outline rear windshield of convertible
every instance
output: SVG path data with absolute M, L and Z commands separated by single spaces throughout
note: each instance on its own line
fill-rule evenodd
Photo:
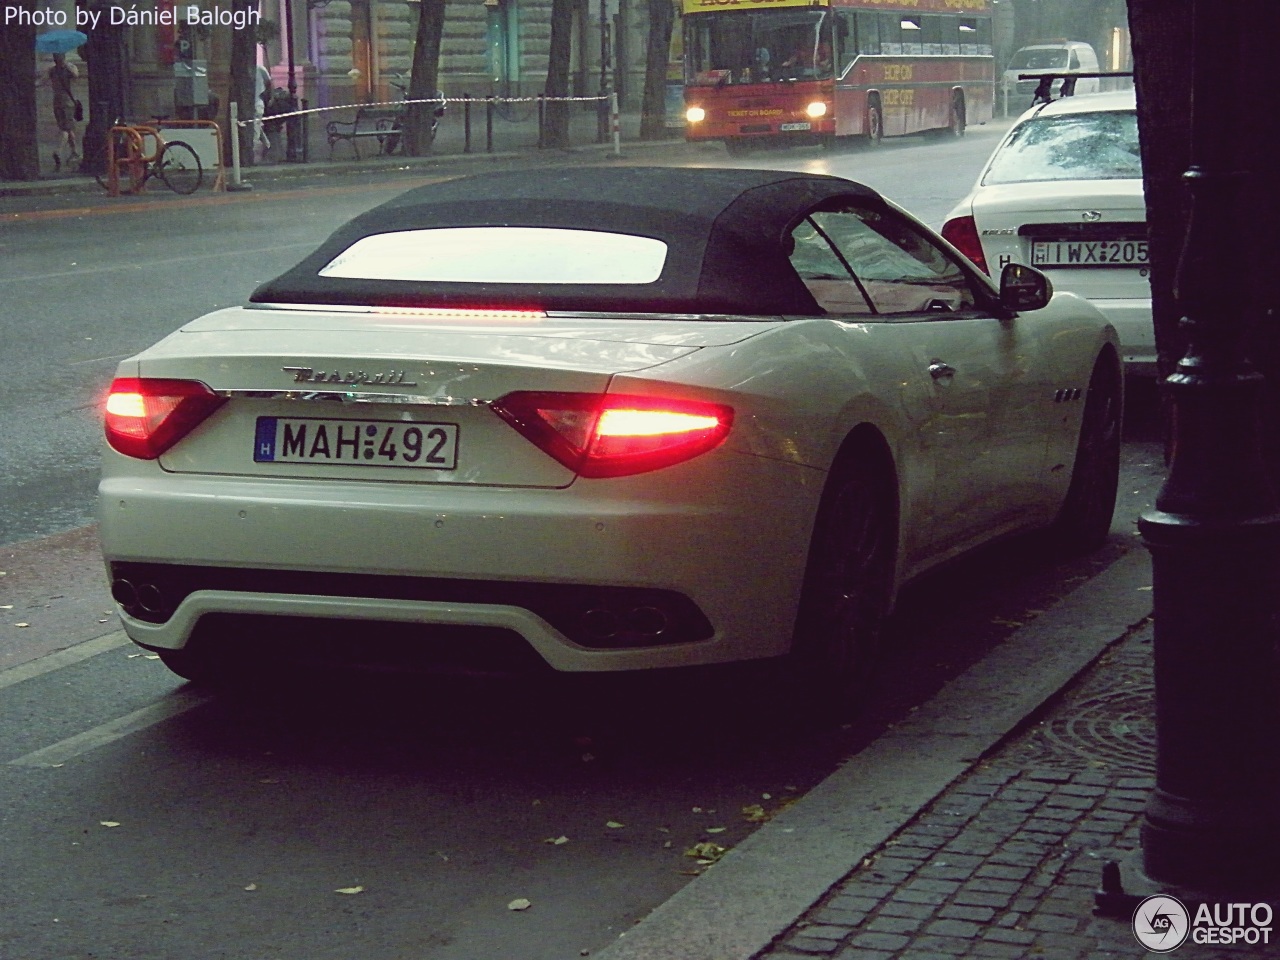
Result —
M 359 239 L 318 271 L 321 277 L 424 282 L 540 284 L 649 284 L 659 279 L 667 256 L 667 244 L 655 238 L 599 231 L 546 227 L 485 226 L 420 229 L 377 234 Z

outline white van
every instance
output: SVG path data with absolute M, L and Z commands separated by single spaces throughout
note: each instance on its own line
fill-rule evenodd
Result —
M 1010 108 L 1020 112 L 1030 106 L 1038 81 L 1033 79 L 1019 80 L 1019 75 L 1036 73 L 1095 72 L 1100 70 L 1098 58 L 1093 48 L 1087 43 L 1079 41 L 1045 41 L 1023 47 L 1014 53 L 1005 70 L 1003 91 L 1007 91 Z M 1083 78 L 1076 82 L 1075 91 L 1076 95 L 1099 92 L 1099 78 Z M 1055 99 L 1061 95 L 1061 80 L 1054 80 L 1051 94 Z

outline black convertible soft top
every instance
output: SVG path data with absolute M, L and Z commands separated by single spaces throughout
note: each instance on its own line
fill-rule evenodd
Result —
M 804 214 L 824 202 L 844 197 L 872 207 L 884 203 L 873 189 L 836 177 L 764 170 L 641 167 L 569 167 L 470 176 L 414 189 L 348 222 L 302 262 L 252 293 L 253 302 L 423 307 L 452 306 L 533 306 L 551 310 L 584 311 L 812 315 L 823 313 L 789 264 L 785 239 Z M 322 277 L 318 272 L 362 237 L 401 231 L 464 226 L 510 226 L 591 229 L 659 239 L 669 246 L 659 279 L 645 284 L 543 284 L 430 282 Z

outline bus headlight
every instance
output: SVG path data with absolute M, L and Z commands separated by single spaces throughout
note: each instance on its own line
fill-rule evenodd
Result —
M 686 121 L 690 123 L 699 123 L 706 119 L 706 113 L 705 109 L 699 106 L 689 106 L 686 111 Z
M 806 115 L 813 119 L 817 119 L 826 115 L 827 111 L 827 104 L 823 101 L 815 101 L 808 104 L 805 109 Z

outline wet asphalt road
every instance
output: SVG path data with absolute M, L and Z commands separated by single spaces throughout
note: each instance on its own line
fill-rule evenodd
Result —
M 242 300 L 257 283 L 284 269 L 347 218 L 421 181 L 422 176 L 392 173 L 266 184 L 251 195 L 107 202 L 95 196 L 1 201 L 0 330 L 12 375 L 0 381 L 0 499 L 0 783 L 0 957 L 39 960 L 94 957 L 427 960 L 549 960 L 598 951 L 702 869 L 685 851 L 702 841 L 731 846 L 755 827 L 743 809 L 775 810 L 811 786 L 1047 605 L 1136 544 L 1132 520 L 1150 502 L 1164 469 L 1147 425 L 1126 446 L 1122 501 L 1108 546 L 1090 558 L 1055 563 L 1031 539 L 1002 544 L 914 586 L 895 619 L 884 677 L 862 717 L 845 728 L 817 730 L 797 725 L 771 693 L 768 667 L 637 678 L 566 678 L 537 684 L 301 675 L 270 679 L 237 695 L 207 700 L 115 636 L 92 529 L 99 400 L 116 363 L 200 312 Z M 831 170 L 877 185 L 936 226 L 994 141 L 980 129 L 960 143 L 899 143 L 876 155 L 767 154 L 743 162 Z M 676 150 L 671 162 L 728 162 L 722 155 Z

